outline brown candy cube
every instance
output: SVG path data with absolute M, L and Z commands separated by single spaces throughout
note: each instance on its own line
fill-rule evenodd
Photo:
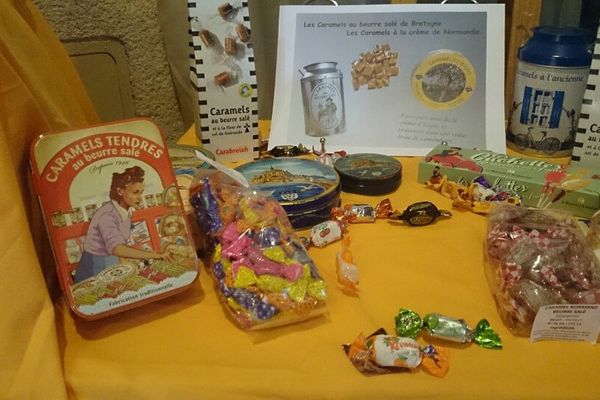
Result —
M 361 53 L 359 59 L 354 61 L 351 67 L 352 85 L 354 90 L 359 90 L 361 86 L 366 85 L 368 89 L 377 89 L 389 86 L 390 81 L 390 77 L 399 75 L 399 69 L 397 65 L 398 59 L 398 52 L 391 52 L 391 46 L 387 43 L 379 45 L 376 45 L 373 50 L 365 53 Z
M 225 38 L 224 46 L 224 50 L 226 54 L 230 55 L 234 55 L 237 54 L 237 46 L 236 39 L 230 36 Z
M 214 81 L 216 85 L 221 86 L 226 86 L 232 79 L 232 77 L 230 73 L 226 71 L 224 71 L 214 76 Z
M 240 23 L 236 26 L 235 30 L 238 37 L 240 41 L 244 43 L 248 42 L 250 38 L 250 34 L 248 30 L 244 25 Z
M 200 33 L 200 38 L 206 47 L 213 47 L 215 43 L 212 35 L 210 31 L 203 29 Z
M 225 3 L 218 7 L 218 11 L 222 18 L 226 19 L 233 11 L 234 10 L 233 6 L 229 3 Z

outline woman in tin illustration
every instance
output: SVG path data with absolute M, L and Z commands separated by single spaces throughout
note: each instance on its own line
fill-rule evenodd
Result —
M 84 250 L 74 278 L 74 284 L 96 275 L 109 267 L 119 264 L 119 258 L 150 259 L 161 259 L 171 262 L 175 262 L 168 248 L 161 253 L 145 251 L 128 246 L 127 242 L 130 236 L 132 227 L 131 216 L 134 209 L 140 208 L 143 199 L 144 183 L 144 170 L 137 165 L 126 169 L 121 173 L 113 173 L 109 197 L 110 201 L 101 207 L 95 212 L 89 225 L 84 244 Z

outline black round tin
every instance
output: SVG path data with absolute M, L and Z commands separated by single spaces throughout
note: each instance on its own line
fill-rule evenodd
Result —
M 352 193 L 368 195 L 380 195 L 393 192 L 399 187 L 402 177 L 402 165 L 399 161 L 392 157 L 384 155 L 372 153 L 360 153 L 348 155 L 339 159 L 334 163 L 334 168 L 338 173 L 340 177 L 342 191 Z

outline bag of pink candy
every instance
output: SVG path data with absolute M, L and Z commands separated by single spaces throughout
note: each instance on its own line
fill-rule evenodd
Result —
M 275 199 L 266 193 L 246 188 L 234 182 L 221 172 L 216 172 L 198 183 L 191 191 L 190 200 L 194 208 L 199 227 L 206 234 L 208 247 L 213 252 L 209 268 L 222 303 L 239 327 L 249 330 L 267 328 L 292 323 L 324 313 L 327 298 L 326 285 L 304 247 L 296 236 L 285 211 Z
M 559 304 L 600 304 L 600 262 L 594 250 L 596 243 L 596 233 L 594 229 L 587 229 L 576 219 L 567 213 L 548 209 L 534 209 L 502 204 L 497 206 L 490 212 L 486 248 L 486 274 L 500 314 L 506 324 L 512 332 L 518 335 L 528 336 L 537 313 L 541 306 Z M 597 225 L 596 217 L 591 222 Z

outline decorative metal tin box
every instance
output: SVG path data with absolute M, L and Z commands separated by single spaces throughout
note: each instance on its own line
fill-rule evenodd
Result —
M 183 214 L 181 201 L 165 143 L 158 127 L 149 120 L 136 119 L 39 137 L 31 146 L 31 166 L 34 188 L 38 195 L 53 249 L 59 279 L 67 303 L 75 314 L 86 319 L 95 319 L 173 294 L 190 285 L 197 275 L 197 260 L 191 237 Z
M 330 218 L 331 208 L 339 205 L 340 187 L 339 175 L 330 167 L 313 160 L 290 158 L 275 158 L 255 161 L 242 165 L 237 168 L 254 187 L 270 194 L 280 203 L 287 213 L 291 223 L 296 229 L 313 226 Z
M 338 159 L 333 166 L 340 176 L 342 189 L 345 192 L 355 193 L 367 195 L 378 195 L 390 193 L 394 191 L 399 187 L 402 177 L 402 166 L 399 161 L 391 157 L 383 155 L 370 153 L 356 153 Z
M 552 192 L 555 198 L 549 198 L 552 208 L 564 209 L 582 218 L 589 218 L 600 209 L 600 173 L 595 170 L 577 167 L 571 167 L 564 169 L 558 164 L 548 162 L 541 159 L 533 159 L 496 153 L 486 150 L 474 150 L 440 145 L 436 147 L 421 160 L 418 171 L 418 183 L 426 183 L 434 173 L 447 176 L 449 180 L 468 185 L 477 177 L 484 176 L 492 186 L 519 196 L 524 206 L 539 207 L 542 200 Z M 561 188 L 557 178 L 571 187 Z M 548 190 L 553 184 L 557 185 L 556 189 Z

